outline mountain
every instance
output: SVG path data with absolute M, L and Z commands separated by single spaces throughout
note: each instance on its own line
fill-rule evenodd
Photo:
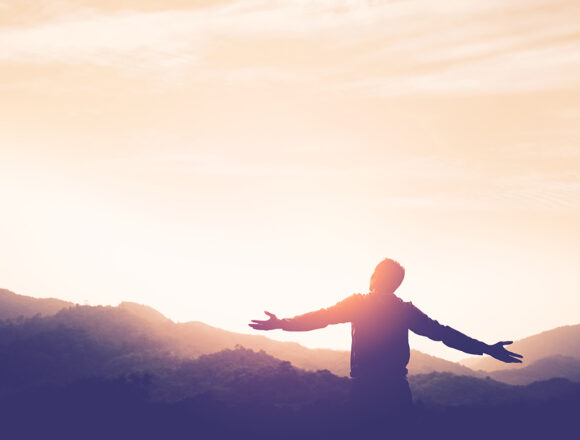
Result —
M 349 376 L 350 355 L 348 351 L 324 349 L 310 349 L 293 342 L 283 342 L 274 340 L 261 335 L 251 335 L 232 332 L 221 329 L 199 322 L 175 323 L 150 307 L 131 303 L 123 303 L 118 307 L 80 307 L 60 312 L 55 318 L 61 323 L 89 329 L 91 333 L 114 343 L 125 341 L 129 344 L 137 338 L 145 339 L 159 347 L 163 347 L 175 356 L 189 358 L 241 346 L 258 351 L 262 350 L 277 358 L 287 360 L 297 367 L 309 370 L 328 370 L 339 376 Z M 409 366 L 410 375 L 438 371 L 478 376 L 477 373 L 464 366 L 412 350 Z M 101 327 L 106 322 L 108 336 Z
M 114 359 L 115 364 L 121 369 L 125 362 L 133 362 L 137 357 L 148 366 L 153 357 L 166 356 L 182 359 L 189 359 L 241 346 L 257 351 L 263 351 L 277 358 L 291 362 L 296 367 L 312 371 L 327 370 L 338 376 L 349 376 L 350 355 L 348 351 L 306 348 L 297 343 L 276 341 L 264 336 L 236 333 L 210 326 L 201 322 L 175 323 L 151 307 L 131 302 L 123 302 L 118 306 L 82 306 L 55 299 L 38 299 L 19 295 L 6 290 L 0 290 L 0 316 L 4 318 L 30 317 L 40 314 L 44 318 L 28 328 L 27 332 L 56 332 L 59 326 L 76 329 L 83 332 L 96 344 L 123 351 L 123 356 Z M 410 375 L 427 374 L 433 372 L 446 372 L 461 376 L 486 377 L 513 385 L 523 385 L 557 376 L 580 382 L 580 325 L 562 327 L 523 339 L 514 343 L 510 349 L 525 355 L 524 364 L 503 364 L 489 357 L 471 359 L 464 362 L 473 365 L 473 369 L 461 364 L 447 361 L 412 349 L 408 369 Z
M 74 306 L 74 304 L 69 302 L 53 298 L 35 298 L 16 294 L 6 289 L 0 289 L 0 320 L 5 319 L 16 319 L 20 317 L 30 317 L 39 314 L 46 316 L 54 314 L 64 308 Z
M 82 306 L 52 298 L 40 299 L 15 294 L 7 290 L 0 290 L 0 319 L 21 319 L 38 315 L 43 316 L 26 327 L 27 336 L 58 333 L 60 327 L 75 329 L 86 335 L 90 341 L 98 347 L 118 350 L 122 355 L 116 356 L 107 366 L 108 372 L 121 371 L 129 364 L 133 366 L 140 362 L 143 367 L 155 364 L 155 359 L 170 357 L 177 359 L 190 359 L 240 346 L 257 351 L 263 351 L 277 358 L 291 362 L 296 367 L 312 371 L 327 370 L 340 377 L 349 376 L 350 355 L 348 351 L 306 348 L 297 343 L 276 341 L 261 335 L 244 334 L 227 331 L 199 322 L 175 323 L 151 307 L 131 302 L 123 302 L 118 306 Z M 526 357 L 524 364 L 503 364 L 489 357 L 469 359 L 463 363 L 473 367 L 447 361 L 412 349 L 408 368 L 410 376 L 435 372 L 445 372 L 460 376 L 485 377 L 513 385 L 524 385 L 558 376 L 580 382 L 580 325 L 562 327 L 523 339 L 514 343 L 510 348 Z
M 461 364 L 449 361 L 426 354 L 416 350 L 411 350 L 411 355 L 408 367 L 409 375 L 427 374 L 433 372 L 445 372 L 457 375 L 462 375 L 478 377 L 486 377 L 483 373 L 475 371 Z
M 0 321 L 0 411 L 3 415 L 2 433 L 8 438 L 60 438 L 64 439 L 179 438 L 229 439 L 234 438 L 321 439 L 377 438 L 371 425 L 358 421 L 355 408 L 349 403 L 350 378 L 335 376 L 325 368 L 308 372 L 270 354 L 240 346 L 204 354 L 199 352 L 239 341 L 264 342 L 280 350 L 288 345 L 259 336 L 240 335 L 197 323 L 176 324 L 151 308 L 133 303 L 123 303 L 117 307 L 74 306 L 63 309 L 53 315 Z M 524 385 L 509 385 L 494 379 L 435 372 L 410 375 L 409 380 L 415 402 L 414 420 L 389 420 L 389 431 L 393 438 L 464 438 L 467 431 L 472 438 L 568 438 L 577 432 L 576 415 L 580 409 L 580 384 L 559 377 Z M 548 374 L 556 363 L 562 373 L 577 374 L 575 358 L 561 356 L 548 360 L 547 367 L 540 361 L 518 370 L 501 370 L 498 374 Z M 420 353 L 414 353 L 415 368 L 449 367 L 446 362 Z M 310 353 L 314 364 L 318 363 L 314 351 L 290 343 L 300 353 Z M 403 428 L 402 435 L 393 434 L 391 425 L 396 422 Z M 471 372 L 464 367 L 454 366 L 461 371 Z M 370 426 L 371 432 L 360 432 Z
M 424 375 L 411 376 L 409 380 L 415 401 L 419 401 L 428 406 L 445 407 L 505 407 L 521 405 L 523 401 L 529 404 L 542 402 L 546 403 L 559 398 L 575 396 L 577 408 L 580 401 L 580 383 L 575 383 L 563 378 L 553 378 L 548 380 L 535 382 L 525 386 L 514 386 L 488 378 L 483 379 L 466 376 L 457 376 L 450 373 L 439 373 L 435 372 Z
M 544 381 L 553 378 L 565 378 L 576 382 L 580 382 L 580 359 L 566 356 L 557 355 L 544 358 L 522 368 L 514 369 L 504 369 L 495 371 L 488 373 L 488 376 L 495 380 L 514 385 L 526 385 L 538 381 Z
M 535 362 L 548 357 L 559 356 L 564 356 L 577 359 L 580 359 L 580 324 L 560 327 L 531 336 L 514 342 L 508 349 L 524 356 L 524 363 L 520 364 L 506 364 L 489 357 L 467 359 L 461 363 L 474 370 L 483 370 L 489 372 L 500 370 L 508 370 L 525 368 Z
M 180 358 L 194 358 L 201 355 L 241 346 L 258 351 L 262 350 L 277 358 L 289 361 L 297 367 L 309 370 L 328 370 L 339 376 L 349 376 L 350 353 L 346 351 L 325 349 L 309 349 L 297 343 L 276 341 L 261 335 L 251 335 L 232 332 L 210 326 L 201 322 L 175 323 L 151 307 L 131 302 L 123 302 L 118 307 L 104 306 L 82 306 L 57 300 L 48 300 L 25 297 L 9 292 L 0 298 L 0 310 L 16 310 L 10 304 L 19 302 L 28 304 L 29 316 L 40 313 L 48 317 L 42 325 L 53 330 L 58 326 L 71 327 L 85 331 L 95 342 L 113 347 L 122 348 L 128 353 L 146 353 L 161 352 Z M 422 374 L 437 371 L 477 376 L 477 373 L 462 365 L 412 350 L 408 368 L 410 374 Z M 20 314 L 5 312 L 6 318 L 14 318 Z M 54 305 L 50 310 L 57 313 L 48 313 L 49 309 L 45 305 L 47 301 Z
M 119 307 L 81 306 L 62 310 L 51 319 L 60 324 L 86 330 L 95 340 L 117 346 L 122 345 L 137 351 L 146 351 L 159 350 L 180 358 L 192 358 L 240 346 L 258 351 L 262 350 L 278 358 L 290 361 L 295 366 L 310 370 L 327 369 L 340 376 L 348 376 L 349 352 L 326 349 L 309 349 L 293 342 L 279 342 L 260 335 L 250 335 L 231 332 L 199 322 L 175 323 L 150 307 L 131 303 L 122 303 Z
M 12 387 L 9 393 L 0 393 L 0 410 L 3 415 L 2 433 L 8 438 L 49 438 L 76 439 L 125 438 L 156 439 L 161 437 L 223 439 L 240 438 L 267 439 L 321 439 L 383 438 L 366 420 L 348 401 L 351 379 L 337 377 L 326 371 L 304 371 L 264 353 L 241 348 L 225 350 L 175 364 L 169 357 L 157 367 L 142 373 L 125 369 L 123 374 L 113 376 L 93 371 L 91 375 L 50 384 L 35 383 L 37 371 L 53 370 L 68 366 L 78 369 L 79 362 L 92 351 L 77 352 L 78 344 L 82 345 L 83 335 L 65 337 L 72 330 L 61 326 L 57 337 L 44 340 L 44 351 L 61 362 L 44 365 L 44 359 L 25 359 L 16 357 L 20 387 Z M 409 420 L 399 414 L 397 419 L 388 419 L 388 432 L 395 438 L 421 439 L 428 438 L 464 439 L 467 432 L 471 438 L 553 438 L 573 438 L 577 431 L 576 416 L 580 407 L 580 384 L 563 379 L 553 379 L 524 386 L 513 386 L 492 380 L 442 373 L 431 373 L 409 377 L 416 406 Z M 0 381 L 9 370 L 4 361 L 0 366 Z M 31 325 L 38 324 L 39 318 L 34 318 Z M 37 370 L 29 368 L 37 361 Z M 66 344 L 58 343 L 63 336 Z M 393 432 L 399 426 L 401 432 Z

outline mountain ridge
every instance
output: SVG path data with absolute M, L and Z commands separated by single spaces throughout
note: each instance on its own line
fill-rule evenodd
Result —
M 117 306 L 83 306 L 56 299 L 39 299 L 22 296 L 2 288 L 0 292 L 0 319 L 31 318 L 40 314 L 46 327 L 53 329 L 60 325 L 84 330 L 97 344 L 105 344 L 125 350 L 130 358 L 135 353 L 165 353 L 176 358 L 191 359 L 239 346 L 258 351 L 263 351 L 279 359 L 288 361 L 299 368 L 312 371 L 327 370 L 338 376 L 349 376 L 350 351 L 307 348 L 296 342 L 284 342 L 271 339 L 266 336 L 232 332 L 198 321 L 176 323 L 152 307 L 134 302 L 122 302 Z M 580 340 L 580 325 L 559 327 L 515 342 L 513 350 L 524 354 L 524 364 L 503 364 L 489 357 L 471 359 L 468 365 L 487 366 L 488 370 L 471 368 L 463 364 L 452 362 L 411 349 L 411 357 L 408 367 L 409 375 L 426 374 L 433 372 L 446 372 L 479 378 L 489 377 L 512 385 L 524 385 L 539 380 L 561 377 L 580 381 L 580 360 L 574 356 L 575 350 L 580 354 L 580 344 L 573 343 Z M 563 354 L 554 348 L 561 347 L 562 335 L 566 336 L 564 348 L 572 348 Z M 539 337 L 544 344 L 536 348 L 533 343 Z M 12 307 L 13 304 L 26 304 L 24 308 Z M 540 352 L 549 354 L 543 357 L 532 355 Z M 547 344 L 551 350 L 543 350 Z
M 124 343 L 134 347 L 162 349 L 175 356 L 189 358 L 233 348 L 239 345 L 258 351 L 262 350 L 277 358 L 289 361 L 297 367 L 313 371 L 326 369 L 339 376 L 349 376 L 350 352 L 346 351 L 320 348 L 316 349 L 307 348 L 295 342 L 273 340 L 263 335 L 254 335 L 229 331 L 198 321 L 176 323 L 153 308 L 149 306 L 132 302 L 122 302 L 117 306 L 90 306 L 61 302 L 63 307 L 51 316 L 55 323 L 81 328 L 89 332 L 96 341 L 109 343 L 118 347 Z M 435 371 L 449 372 L 457 374 L 481 375 L 464 366 L 414 350 L 412 349 L 409 374 L 423 374 Z M 20 297 L 17 293 L 9 292 L 13 297 Z
M 55 298 L 37 298 L 29 296 L 17 294 L 7 289 L 0 288 L 0 319 L 16 319 L 20 317 L 31 317 L 38 314 L 43 315 L 52 315 L 64 308 L 74 306 L 74 303 Z
M 523 368 L 531 364 L 544 358 L 561 355 L 577 359 L 580 359 L 580 324 L 573 324 L 558 327 L 538 333 L 516 341 L 507 348 L 524 356 L 524 363 L 520 364 L 517 363 L 507 364 L 502 363 L 490 357 L 466 359 L 460 362 L 469 368 L 486 372 L 492 372 L 502 370 L 515 370 Z

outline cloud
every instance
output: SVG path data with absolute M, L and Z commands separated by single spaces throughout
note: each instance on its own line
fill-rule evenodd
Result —
M 112 16 L 91 14 L 87 16 L 69 18 L 25 29 L 14 29 L 3 30 L 0 35 L 4 50 L 0 52 L 0 60 L 5 61 L 39 63 L 57 62 L 75 64 L 113 65 L 126 67 L 132 64 L 163 65 L 186 58 L 191 62 L 196 62 L 199 57 L 202 46 L 195 34 L 183 35 L 186 31 L 184 23 L 176 23 L 175 13 L 156 13 L 152 14 L 134 13 L 125 13 Z
M 567 176 L 564 174 L 553 175 L 549 174 L 535 174 L 502 178 L 502 185 L 505 187 L 500 196 L 505 202 L 510 203 L 522 208 L 531 208 L 543 210 L 560 211 L 573 211 L 580 212 L 580 181 L 575 175 L 571 176 Z
M 580 42 L 563 44 L 551 48 L 522 50 L 470 62 L 464 62 L 457 65 L 441 67 L 422 74 L 409 73 L 405 75 L 380 76 L 367 78 L 337 85 L 336 89 L 349 90 L 358 90 L 373 96 L 388 96 L 405 95 L 411 91 L 435 94 L 460 93 L 487 93 L 491 92 L 516 93 L 550 89 L 580 88 Z
M 484 2 L 451 0 L 446 2 L 414 0 L 392 2 L 272 0 L 250 0 L 194 9 L 147 12 L 135 10 L 112 14 L 78 11 L 36 26 L 0 28 L 0 63 L 65 63 L 71 65 L 89 64 L 114 67 L 130 72 L 149 70 L 160 72 L 196 72 L 188 79 L 194 81 L 259 82 L 265 78 L 270 82 L 290 83 L 310 78 L 329 90 L 387 96 L 413 93 L 450 93 L 507 92 L 580 86 L 580 39 L 575 18 L 580 14 L 580 6 L 564 1 L 543 0 L 506 2 L 498 0 Z
M 0 53 L 0 61 L 31 62 L 45 63 L 49 62 L 109 64 L 127 64 L 123 58 L 130 54 L 132 62 L 147 61 L 153 64 L 185 55 L 196 61 L 212 41 L 219 36 L 276 36 L 287 37 L 308 36 L 315 32 L 347 24 L 348 18 L 340 14 L 330 17 L 324 17 L 324 2 L 316 8 L 301 2 L 283 1 L 266 2 L 262 1 L 246 1 L 211 7 L 188 10 L 174 10 L 151 12 L 130 11 L 108 15 L 89 11 L 71 12 L 56 20 L 30 27 L 0 27 L 0 39 L 3 49 Z
M 376 204 L 385 207 L 394 207 L 424 209 L 437 209 L 467 211 L 520 211 L 574 213 L 580 214 L 580 183 L 544 183 L 540 185 L 531 186 L 517 185 L 512 188 L 494 187 L 496 191 L 480 192 L 473 190 L 469 195 L 450 192 L 441 192 L 427 193 L 420 195 L 385 196 L 376 198 Z

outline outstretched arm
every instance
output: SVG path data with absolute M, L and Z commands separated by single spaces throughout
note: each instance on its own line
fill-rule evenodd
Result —
M 437 341 L 441 341 L 448 346 L 466 353 L 480 355 L 487 354 L 505 363 L 521 363 L 523 356 L 507 350 L 503 347 L 512 343 L 512 341 L 502 341 L 492 345 L 489 345 L 481 341 L 472 338 L 448 326 L 441 325 L 437 321 L 433 320 L 411 304 L 411 324 L 410 329 L 417 334 L 425 336 Z
M 269 316 L 269 320 L 252 320 L 249 326 L 257 330 L 268 330 L 281 329 L 287 331 L 308 331 L 323 328 L 332 323 L 329 309 L 323 309 L 308 313 L 291 318 L 281 319 L 277 318 L 276 315 L 266 311 L 264 313 Z
M 486 349 L 484 353 L 489 355 L 497 359 L 506 363 L 522 363 L 523 356 L 505 349 L 503 345 L 508 345 L 513 343 L 513 341 L 501 341 L 495 344 L 491 345 L 484 344 L 486 345 Z
M 275 314 L 273 314 L 267 311 L 263 312 L 270 317 L 268 320 L 252 320 L 249 326 L 257 330 L 267 330 L 282 329 L 282 320 L 278 319 Z
M 281 329 L 287 331 L 308 331 L 325 327 L 330 324 L 349 322 L 356 311 L 357 306 L 360 302 L 361 295 L 353 295 L 331 307 L 322 309 L 293 317 L 294 318 L 280 319 L 275 315 L 265 310 L 265 314 L 269 316 L 269 320 L 252 320 L 249 326 L 257 330 L 268 330 Z
M 326 309 L 322 309 L 321 311 L 312 312 L 292 318 L 284 319 L 279 319 L 275 314 L 265 311 L 264 313 L 269 316 L 269 320 L 252 320 L 249 326 L 257 330 L 270 330 L 281 329 L 287 331 L 307 331 L 325 327 L 329 324 L 324 313 L 321 313 Z

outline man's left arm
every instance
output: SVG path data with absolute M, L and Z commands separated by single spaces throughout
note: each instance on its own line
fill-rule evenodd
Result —
M 507 363 L 521 363 L 521 355 L 505 350 L 504 345 L 512 344 L 512 341 L 504 341 L 491 345 L 470 337 L 451 327 L 442 325 L 437 321 L 430 318 L 416 307 L 409 302 L 409 307 L 410 329 L 415 333 L 437 341 L 442 341 L 445 345 L 469 354 L 480 355 L 487 354 L 497 359 Z

